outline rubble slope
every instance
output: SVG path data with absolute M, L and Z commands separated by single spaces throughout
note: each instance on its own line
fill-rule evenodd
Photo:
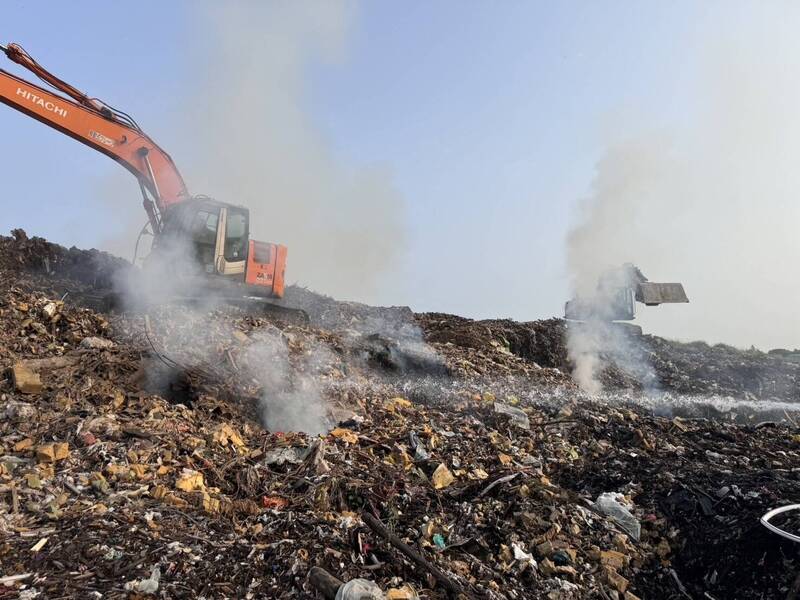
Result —
M 289 325 L 225 306 L 157 306 L 145 312 L 102 313 L 90 308 L 125 262 L 95 251 L 67 250 L 18 231 L 0 241 L 0 450 L 0 597 L 322 598 L 308 577 L 312 567 L 322 567 L 341 580 L 369 579 L 394 598 L 687 598 L 783 598 L 796 596 L 797 548 L 758 525 L 761 513 L 797 498 L 800 439 L 791 413 L 779 422 L 740 424 L 719 420 L 659 416 L 623 398 L 611 403 L 585 397 L 570 381 L 561 321 L 474 321 L 454 316 L 342 303 L 296 287 L 287 295 L 311 315 L 309 326 Z M 673 393 L 720 393 L 795 401 L 797 370 L 790 357 L 643 337 L 664 388 Z M 636 393 L 632 378 L 610 368 L 605 383 Z M 318 436 L 274 425 L 321 423 Z

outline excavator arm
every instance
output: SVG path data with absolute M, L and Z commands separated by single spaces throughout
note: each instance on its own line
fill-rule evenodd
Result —
M 32 72 L 68 97 L 57 94 L 0 69 L 0 101 L 25 114 L 108 156 L 123 166 L 136 177 L 142 190 L 144 206 L 154 233 L 161 232 L 161 217 L 168 208 L 190 197 L 182 177 L 170 156 L 141 131 L 132 118 L 83 93 L 45 70 L 17 44 L 0 47 L 8 58 Z

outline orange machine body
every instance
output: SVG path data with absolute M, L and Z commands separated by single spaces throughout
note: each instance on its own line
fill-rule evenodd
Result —
M 245 283 L 249 286 L 262 286 L 271 290 L 271 294 L 279 298 L 283 297 L 284 291 L 285 269 L 287 253 L 286 246 L 250 240 L 245 273 Z
M 99 114 L 95 114 L 66 99 L 0 70 L 0 101 L 107 155 L 122 165 L 137 177 L 161 202 L 160 210 L 189 197 L 185 183 L 172 162 L 171 158 L 143 133 L 114 122 Z M 155 173 L 163 174 L 157 181 L 148 174 L 150 169 Z M 150 163 L 149 169 L 145 161 L 145 157 Z

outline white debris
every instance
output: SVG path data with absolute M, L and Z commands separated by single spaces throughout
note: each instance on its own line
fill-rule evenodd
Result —
M 160 570 L 158 566 L 154 566 L 152 570 L 150 577 L 146 579 L 132 581 L 125 584 L 126 591 L 132 591 L 144 594 L 155 594 L 158 590 L 160 578 Z
M 80 343 L 81 347 L 89 349 L 106 349 L 110 348 L 114 346 L 114 342 L 110 340 L 102 338 L 91 336 L 93 337 L 87 337 L 82 339 Z

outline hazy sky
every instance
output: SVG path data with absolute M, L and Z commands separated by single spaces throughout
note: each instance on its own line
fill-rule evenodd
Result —
M 314 26 L 291 28 L 289 48 L 322 45 L 298 54 L 264 102 L 258 95 L 235 102 L 235 118 L 264 119 L 285 84 L 292 88 L 291 100 L 302 113 L 302 132 L 313 129 L 314 165 L 335 165 L 323 181 L 342 182 L 346 174 L 381 173 L 380 202 L 396 202 L 391 233 L 379 233 L 388 260 L 368 291 L 348 282 L 332 289 L 339 296 L 479 317 L 510 317 L 527 320 L 561 314 L 572 276 L 567 263 L 567 235 L 584 218 L 583 207 L 592 202 L 599 165 L 615 147 L 646 136 L 677 138 L 677 156 L 694 143 L 706 115 L 724 111 L 729 99 L 705 88 L 711 65 L 727 65 L 728 49 L 776 45 L 784 64 L 800 65 L 800 46 L 792 40 L 800 20 L 793 3 L 763 2 L 374 2 L 346 4 L 340 14 L 306 9 L 306 18 L 324 20 L 322 34 Z M 198 3 L 141 1 L 134 3 L 83 2 L 42 5 L 17 1 L 3 2 L 1 39 L 20 43 L 47 68 L 88 93 L 130 113 L 177 160 L 193 193 L 209 192 L 193 180 L 213 186 L 213 156 L 226 148 L 211 147 L 198 105 L 219 124 L 230 82 L 222 78 L 215 43 L 228 43 L 225 61 L 240 51 L 243 69 L 273 73 L 275 58 L 258 54 L 276 46 L 219 42 L 214 21 Z M 133 250 L 132 232 L 144 221 L 135 180 L 110 160 L 6 107 L 0 107 L 1 157 L 3 186 L 0 231 L 18 227 L 61 243 Z M 678 252 L 672 264 L 667 250 L 652 259 L 639 249 L 644 272 L 653 280 L 684 280 L 693 305 L 660 307 L 658 316 L 643 319 L 646 328 L 662 335 L 749 344 L 800 346 L 800 327 L 792 309 L 798 288 L 770 288 L 761 304 L 750 295 L 731 302 L 731 292 L 707 285 L 693 255 Z M 258 238 L 302 244 L 303 223 L 284 220 L 277 231 L 259 221 Z M 779 325 L 741 329 L 730 317 L 754 310 L 754 320 L 769 320 L 774 294 L 787 306 Z M 248 36 L 277 35 L 268 5 L 256 11 Z M 288 280 L 304 283 L 329 282 L 302 258 L 306 273 L 293 270 L 290 245 Z M 796 280 L 797 245 L 773 248 Z M 712 270 L 744 248 L 727 246 L 702 268 Z M 633 175 L 647 193 L 653 160 Z M 285 199 L 265 197 L 257 210 L 279 211 Z M 263 154 L 273 168 L 282 169 L 280 145 Z M 281 138 L 288 157 L 306 151 Z M 744 93 L 752 84 L 747 71 L 738 80 Z M 348 273 L 354 271 L 353 248 L 347 247 Z M 772 149 L 781 154 L 799 146 L 786 143 Z M 783 200 L 793 196 L 795 182 L 788 180 Z M 776 212 L 776 220 L 794 218 L 796 211 Z M 119 198 L 129 199 L 130 210 L 120 210 Z M 693 182 L 698 176 L 691 171 L 680 180 Z M 739 241 L 765 235 L 762 228 Z M 764 50 L 759 59 L 768 63 L 772 54 Z M 361 195 L 372 187 L 353 184 Z M 722 196 L 708 206 L 726 206 Z M 336 271 L 327 255 L 326 273 Z M 674 191 L 667 184 L 658 199 Z M 10 63 L 1 67 L 21 73 Z M 691 216 L 691 204 L 680 209 Z

